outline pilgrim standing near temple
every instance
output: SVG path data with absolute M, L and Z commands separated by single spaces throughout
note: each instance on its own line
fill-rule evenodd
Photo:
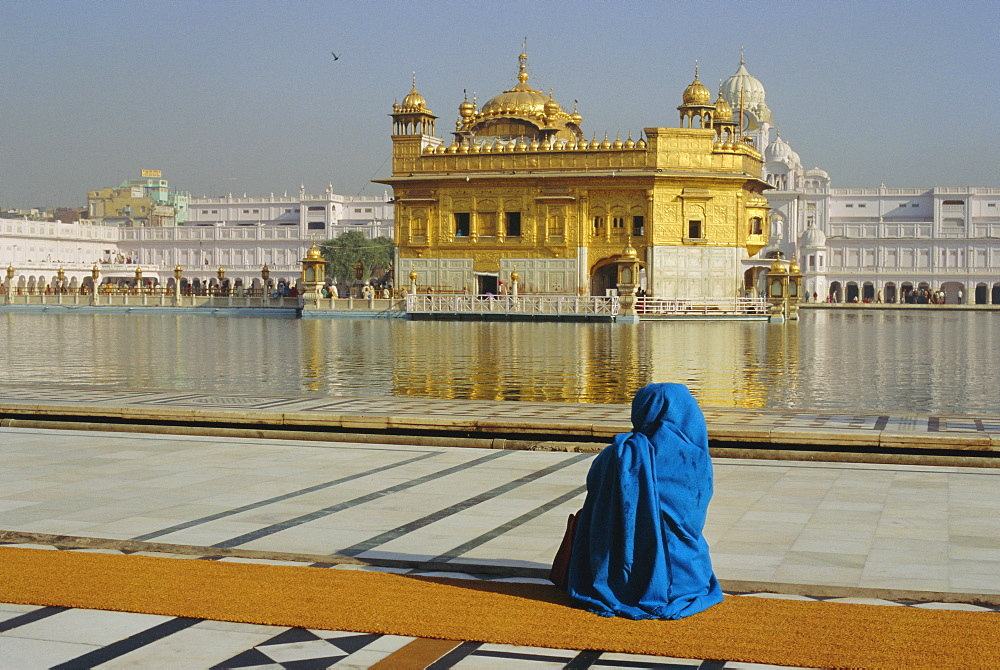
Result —
M 713 475 L 708 449 L 707 429 L 703 414 L 687 387 L 681 384 L 650 384 L 636 392 L 631 411 L 633 432 L 621 434 L 593 460 L 587 479 L 587 497 L 576 518 L 564 587 L 576 605 L 602 616 L 618 616 L 634 619 L 677 619 L 696 614 L 722 601 L 723 596 L 711 564 L 708 545 L 702 534 L 713 489 Z

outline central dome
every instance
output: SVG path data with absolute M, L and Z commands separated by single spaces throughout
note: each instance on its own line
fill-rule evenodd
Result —
M 477 113 L 474 104 L 463 103 L 459 110 L 460 117 L 456 124 L 456 132 L 463 135 L 463 141 L 471 140 L 477 143 L 501 141 L 505 143 L 523 141 L 529 145 L 533 142 L 551 142 L 557 139 L 571 141 L 583 141 L 582 132 L 579 127 L 582 118 L 575 108 L 572 114 L 566 112 L 553 97 L 551 89 L 547 94 L 533 88 L 528 82 L 529 76 L 526 70 L 527 56 L 522 52 L 519 57 L 518 82 L 511 88 L 486 101 Z
M 540 91 L 532 88 L 527 82 L 529 77 L 526 71 L 526 64 L 527 56 L 523 53 L 519 56 L 520 62 L 520 67 L 518 75 L 518 84 L 490 99 L 482 106 L 482 114 L 487 115 L 511 115 L 533 117 L 546 114 L 546 104 L 551 98 Z

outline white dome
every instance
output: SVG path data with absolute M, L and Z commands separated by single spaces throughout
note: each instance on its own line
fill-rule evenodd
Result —
M 730 104 L 735 111 L 739 111 L 741 104 L 745 110 L 753 113 L 760 122 L 772 122 L 771 113 L 765 102 L 765 90 L 762 83 L 748 72 L 742 60 L 736 73 L 724 81 L 722 85 L 722 95 Z
M 814 167 L 806 172 L 806 177 L 812 177 L 819 178 L 825 180 L 829 180 L 829 176 L 827 172 L 817 167 Z
M 780 135 L 765 149 L 764 156 L 765 162 L 781 162 L 794 167 L 802 164 L 798 155 L 789 144 L 782 139 Z
M 826 236 L 822 231 L 813 225 L 810 225 L 802 234 L 800 237 L 800 246 L 805 248 L 826 247 Z

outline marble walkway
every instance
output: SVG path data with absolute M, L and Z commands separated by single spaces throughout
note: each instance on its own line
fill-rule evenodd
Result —
M 0 427 L 0 544 L 50 550 L 146 553 L 192 559 L 316 565 L 318 569 L 365 569 L 505 580 L 543 580 L 569 514 L 580 507 L 592 452 L 485 449 L 435 445 L 432 435 L 417 445 L 11 427 Z M 705 528 L 717 574 L 732 597 L 788 597 L 983 611 L 983 616 L 1000 616 L 1000 469 L 988 467 L 811 462 L 715 458 L 715 492 Z M 111 612 L 0 604 L 0 656 L 5 667 L 319 668 L 420 667 L 446 668 L 647 667 L 761 668 L 735 662 L 661 658 L 458 642 L 418 666 L 411 660 L 426 642 L 410 638 L 250 625 Z M 143 412 L 243 414 L 257 423 L 279 414 L 283 422 L 311 412 L 340 421 L 407 422 L 426 426 L 506 421 L 511 435 L 546 424 L 546 433 L 586 424 L 593 435 L 625 425 L 626 407 L 356 398 L 283 398 L 81 390 L 55 394 L 0 387 L 0 418 L 12 412 L 96 417 Z M 908 421 L 911 434 L 955 433 L 993 444 L 1000 422 L 986 418 L 890 417 L 878 428 L 878 418 L 793 414 L 769 415 L 705 408 L 712 427 L 747 422 L 747 430 L 815 429 L 818 421 L 841 432 L 890 431 Z

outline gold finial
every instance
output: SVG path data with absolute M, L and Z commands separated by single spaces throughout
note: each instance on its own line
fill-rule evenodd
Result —
M 415 88 L 415 72 L 412 72 L 412 87 Z
M 527 81 L 529 77 L 526 71 L 527 56 L 526 53 L 526 36 L 522 45 L 522 52 L 519 56 L 519 68 L 518 79 L 521 84 Z
M 699 77 L 699 71 L 698 62 L 696 59 L 695 64 L 695 80 L 697 81 Z
M 742 44 L 740 47 L 740 65 L 744 65 L 744 47 Z

